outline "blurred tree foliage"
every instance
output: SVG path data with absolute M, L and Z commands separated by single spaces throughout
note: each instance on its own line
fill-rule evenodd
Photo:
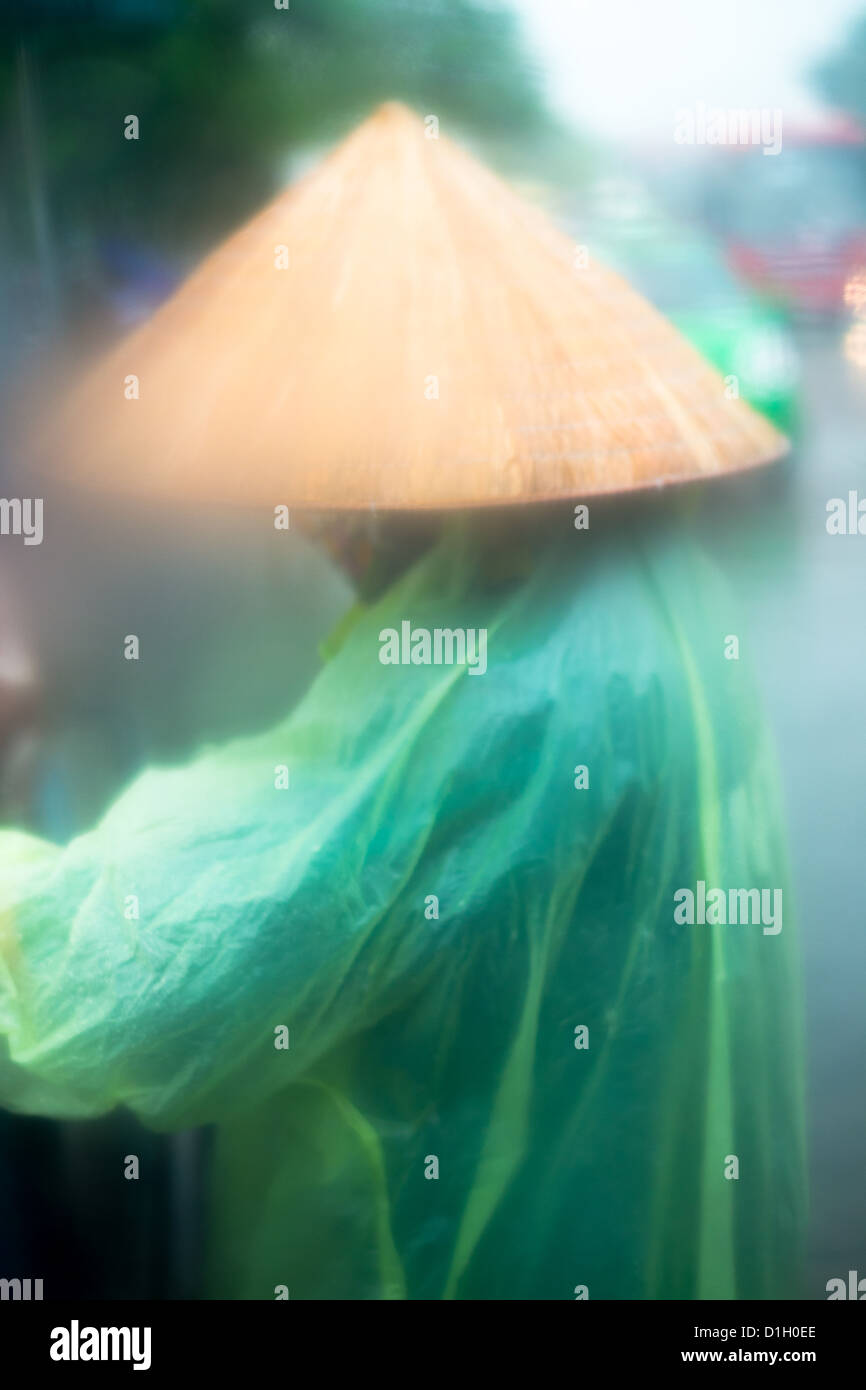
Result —
M 851 26 L 841 47 L 822 62 L 816 69 L 815 80 L 819 92 L 831 105 L 848 113 L 862 126 L 866 128 L 866 14 L 862 14 Z
M 548 136 L 563 142 L 544 106 L 540 80 L 524 52 L 517 23 L 507 9 L 479 0 L 290 0 L 290 10 L 276 9 L 272 0 L 0 0 L 0 151 L 6 195 L 4 231 L 22 246 L 41 215 L 49 220 L 55 246 L 107 234 L 193 254 L 244 220 L 284 180 L 292 152 L 338 136 L 380 100 L 397 96 L 453 125 L 523 146 Z M 139 141 L 124 139 L 124 118 L 133 113 L 140 119 Z

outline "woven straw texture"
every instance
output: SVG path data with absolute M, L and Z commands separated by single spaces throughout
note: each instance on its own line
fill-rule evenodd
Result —
M 448 138 L 428 139 L 421 118 L 391 102 L 366 121 L 317 168 L 217 249 L 158 312 L 83 377 L 43 432 L 37 451 L 75 481 L 144 495 L 329 509 L 448 508 L 594 495 L 719 475 L 770 461 L 784 453 L 787 441 L 745 403 L 726 397 L 723 380 L 664 319 L 616 275 L 592 262 L 580 269 L 574 243 Z M 131 374 L 139 378 L 139 399 L 126 399 L 124 383 Z

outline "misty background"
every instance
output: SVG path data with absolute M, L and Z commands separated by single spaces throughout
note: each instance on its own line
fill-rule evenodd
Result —
M 866 1110 L 864 1092 L 866 946 L 861 867 L 865 820 L 866 537 L 827 535 L 826 502 L 863 486 L 866 448 L 866 5 L 859 0 L 731 0 L 721 9 L 706 0 L 512 0 L 292 0 L 289 12 L 233 0 L 7 0 L 0 13 L 0 389 L 14 399 L 18 374 L 47 372 L 59 354 L 85 359 L 153 311 L 201 258 L 384 99 L 401 98 L 463 140 L 647 296 L 795 440 L 794 455 L 768 478 L 730 483 L 706 536 L 746 615 L 740 651 L 757 668 L 779 752 L 805 967 L 812 1205 L 805 1298 L 823 1298 L 827 1279 L 866 1268 Z M 296 536 L 290 551 L 255 518 L 105 513 L 96 500 L 46 484 L 46 542 L 0 552 L 0 685 L 4 680 L 1 816 L 62 840 L 87 827 L 140 765 L 276 721 L 300 695 L 319 667 L 318 644 L 352 598 L 346 582 L 315 546 Z M 69 1295 L 183 1296 L 194 1286 L 203 1137 L 145 1135 L 128 1116 L 77 1127 L 0 1115 L 0 1253 L 4 1269 L 65 1268 Z M 781 110 L 782 153 L 675 143 L 676 113 L 698 105 Z M 157 1172 L 146 1213 L 108 1181 L 106 1135 L 125 1135 Z M 125 632 L 141 633 L 151 655 L 138 671 L 108 657 Z M 0 443 L 0 487 L 7 496 L 13 461 Z M 172 1213 L 173 1248 L 156 1238 L 166 1210 Z M 122 138 L 127 113 L 140 117 L 141 139 Z M 75 1209 L 87 1192 L 86 1221 Z

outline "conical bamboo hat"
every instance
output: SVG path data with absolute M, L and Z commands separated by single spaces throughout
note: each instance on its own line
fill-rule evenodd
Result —
M 75 481 L 157 497 L 244 501 L 320 509 L 441 508 L 587 496 L 719 475 L 770 461 L 786 451 L 784 438 L 742 401 L 727 399 L 722 379 L 664 319 L 616 275 L 592 263 L 580 269 L 573 243 L 448 138 L 428 138 L 423 121 L 404 107 L 390 102 L 357 129 L 319 168 L 271 204 L 210 256 L 161 309 L 86 376 L 49 427 L 41 447 Z

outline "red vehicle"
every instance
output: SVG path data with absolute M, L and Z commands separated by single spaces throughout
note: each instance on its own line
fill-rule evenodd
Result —
M 839 121 L 811 130 L 784 131 L 782 152 L 770 157 L 751 147 L 730 147 L 726 152 L 727 170 L 714 169 L 713 187 L 705 202 L 705 212 L 724 241 L 730 264 L 762 294 L 780 302 L 801 316 L 826 318 L 845 312 L 845 287 L 853 276 L 866 269 L 866 135 L 851 123 Z

